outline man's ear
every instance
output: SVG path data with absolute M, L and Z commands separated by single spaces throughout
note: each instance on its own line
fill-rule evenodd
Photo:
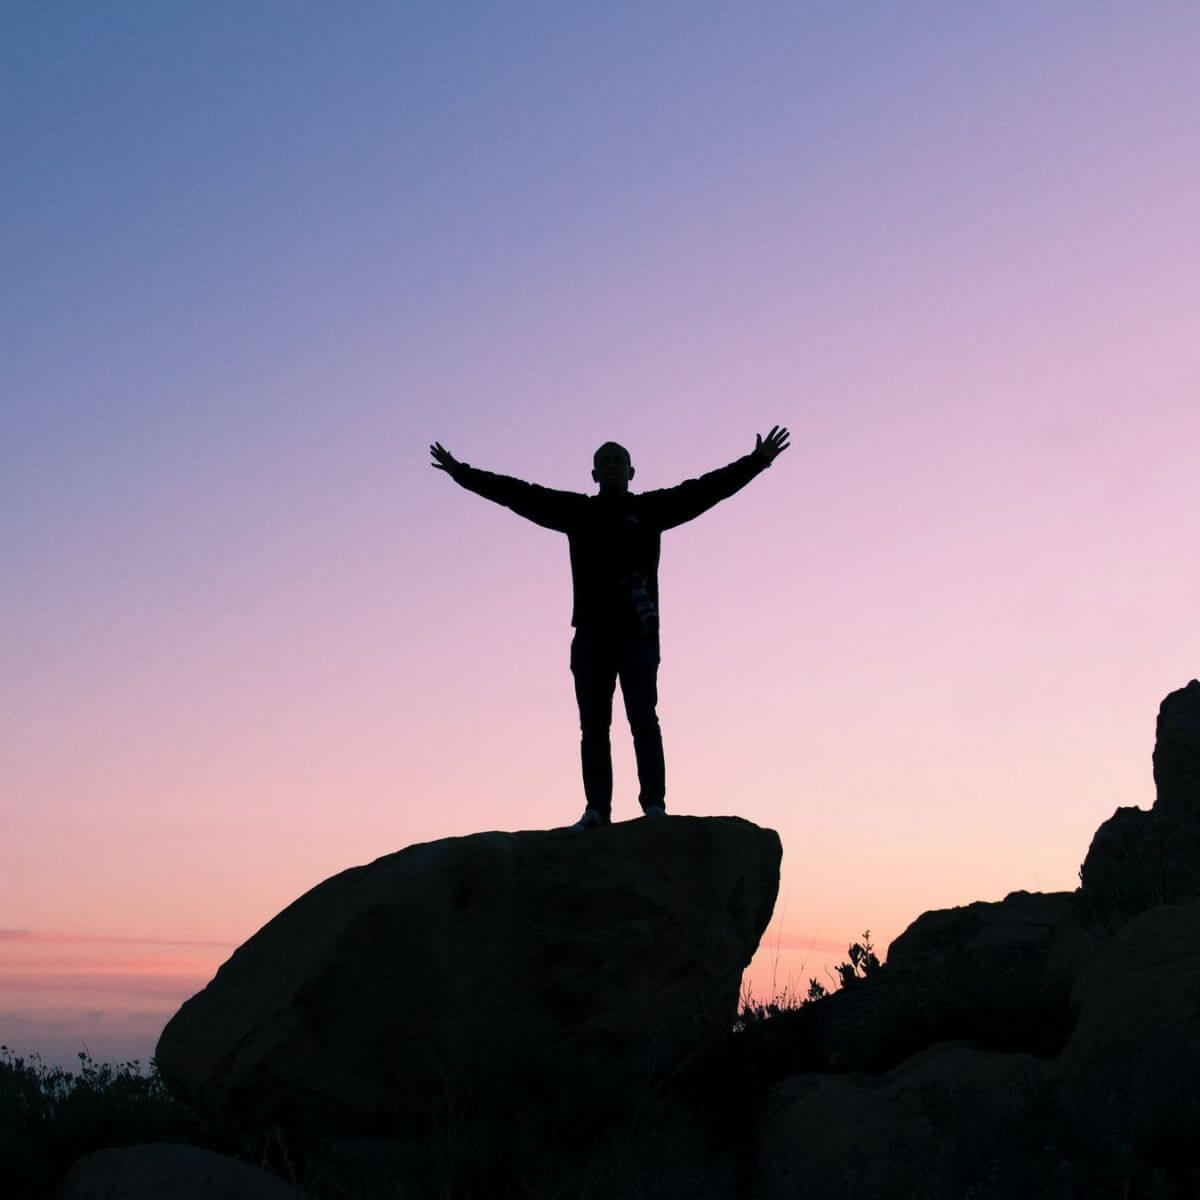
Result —
M 629 469 L 629 473 L 628 477 L 631 481 L 634 477 L 635 473 L 635 468 L 631 465 Z
M 597 472 L 594 467 L 591 473 L 591 477 L 594 482 L 599 482 Z

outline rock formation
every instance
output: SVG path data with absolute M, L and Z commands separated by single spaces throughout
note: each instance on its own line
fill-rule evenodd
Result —
M 461 1196 L 689 1196 L 689 1200 L 1016 1197 L 1031 1200 L 1171 1199 L 1200 1193 L 1200 681 L 1165 698 L 1157 722 L 1154 809 L 1122 808 L 1095 833 L 1075 893 L 1028 893 L 922 914 L 892 943 L 885 962 L 826 998 L 731 1027 L 741 973 L 771 916 L 781 852 L 776 835 L 734 818 L 639 821 L 588 832 L 490 833 L 413 847 L 326 880 L 256 933 L 167 1026 L 158 1049 L 159 1066 L 175 1091 L 241 1132 L 280 1130 L 305 1154 L 305 1186 L 320 1198 L 439 1194 Z
M 694 1028 L 729 1028 L 735 1013 L 742 975 L 770 918 L 777 890 L 781 850 L 777 835 L 737 818 L 672 817 L 658 821 L 637 820 L 597 830 L 478 834 L 411 847 L 330 878 L 294 902 L 234 953 L 207 987 L 184 1005 L 163 1031 L 155 1059 L 176 1093 L 239 1124 L 362 1134 L 392 1127 L 399 1114 L 453 1088 L 471 1094 L 503 1077 L 508 1096 L 549 1063 L 607 1061 Z
M 939 1040 L 880 1074 L 808 1072 L 788 1078 L 771 1089 L 765 1105 L 763 1155 L 773 1197 L 837 1200 L 845 1196 L 967 1195 L 986 1181 L 995 1196 L 1186 1195 L 1189 1159 L 1192 1182 L 1200 1181 L 1195 1140 L 1200 1110 L 1200 900 L 1187 905 L 1155 907 L 1131 921 L 1079 973 L 1072 991 L 1074 1025 L 1061 1051 L 1050 1057 L 985 1049 L 973 1042 Z M 1096 1161 L 1101 1147 L 1112 1147 L 1114 1165 Z M 1129 1170 L 1128 1176 L 1107 1178 L 1113 1165 Z M 1167 1165 L 1145 1169 L 1156 1158 L 1178 1171 L 1176 1180 Z
M 1159 795 L 1152 811 L 1124 807 L 1100 827 L 1091 844 L 1076 893 L 1011 894 L 1003 900 L 923 914 L 891 944 L 884 966 L 872 976 L 760 1030 L 771 1060 L 788 1059 L 801 1071 L 770 1086 L 763 1106 L 763 1165 L 769 1196 L 783 1198 L 948 1196 L 1190 1196 L 1200 1194 L 1200 1158 L 1194 1138 L 1200 1123 L 1200 798 L 1200 682 L 1167 696 L 1159 712 L 1153 771 Z
M 1187 686 L 1166 696 L 1159 709 L 1153 760 L 1156 800 L 1151 810 L 1122 806 L 1098 828 L 1081 869 L 1081 887 L 1099 912 L 1115 924 L 1155 904 L 1178 903 L 1200 897 L 1200 681 L 1192 680 Z
M 1156 741 L 1153 756 L 1153 774 L 1156 787 L 1155 809 L 1168 818 L 1200 822 L 1200 681 L 1192 680 L 1187 686 L 1168 695 L 1161 704 L 1156 727 Z

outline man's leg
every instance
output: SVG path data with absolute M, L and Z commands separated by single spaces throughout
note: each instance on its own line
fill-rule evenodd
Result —
M 577 633 L 571 646 L 571 664 L 580 719 L 581 735 L 581 766 L 587 807 L 598 812 L 606 823 L 611 819 L 612 788 L 613 784 L 610 735 L 613 696 L 617 677 L 616 651 L 608 639 Z
M 633 737 L 640 789 L 639 800 L 643 810 L 663 806 L 665 795 L 665 760 L 660 726 L 657 714 L 657 676 L 660 658 L 658 638 L 640 638 L 624 643 L 619 658 L 619 672 L 625 708 Z

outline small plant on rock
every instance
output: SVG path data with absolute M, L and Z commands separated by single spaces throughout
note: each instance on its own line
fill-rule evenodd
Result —
M 863 933 L 861 942 L 852 943 L 848 948 L 849 961 L 838 964 L 835 968 L 842 988 L 846 989 L 857 985 L 877 971 L 882 965 L 875 952 L 869 928 Z M 810 1002 L 824 998 L 830 994 L 830 990 L 816 978 L 810 978 L 805 1002 Z
M 878 970 L 881 964 L 874 950 L 869 929 L 863 933 L 861 942 L 855 942 L 848 947 L 849 961 L 841 963 L 835 968 L 839 976 L 843 988 L 855 986 Z

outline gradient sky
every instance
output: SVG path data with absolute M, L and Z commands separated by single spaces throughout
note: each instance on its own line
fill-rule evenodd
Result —
M 780 831 L 786 852 L 777 914 L 749 981 L 760 996 L 819 974 L 867 926 L 881 949 L 920 912 L 1029 889 L 1071 889 L 1094 828 L 1118 805 L 1153 802 L 1150 757 L 1157 704 L 1198 671 L 1200 371 L 1200 7 L 1182 3 L 543 3 L 83 5 L 9 0 L 0 8 L 0 657 L 0 789 L 6 850 L 0 881 L 0 1042 L 54 1060 L 148 1056 L 165 1020 L 253 930 L 322 878 L 412 843 L 475 831 L 564 825 L 583 810 L 568 654 L 570 583 L 565 541 L 463 491 L 426 464 L 434 438 L 470 463 L 562 488 L 590 490 L 590 452 L 611 437 L 631 448 L 641 489 L 669 485 L 740 457 L 776 421 L 792 427 L 793 448 L 738 496 L 663 540 L 661 710 L 674 811 L 742 815 Z M 638 813 L 628 730 L 616 725 L 616 817 Z

